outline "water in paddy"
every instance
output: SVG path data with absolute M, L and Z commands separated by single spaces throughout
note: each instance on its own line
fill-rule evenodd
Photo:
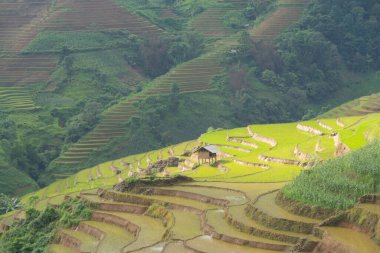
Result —
M 133 252 L 137 253 L 158 253 L 163 252 L 163 251 L 165 247 L 166 243 L 159 243 L 157 244 L 147 248 L 136 251 Z
M 219 240 L 213 239 L 209 236 L 201 236 L 187 242 L 187 245 L 192 248 L 199 251 L 212 253 L 216 252 L 221 253 L 277 253 L 279 252 L 266 250 L 252 248 L 228 243 Z M 171 253 L 173 252 L 169 252 L 167 253 Z
M 357 207 L 365 209 L 369 211 L 377 214 L 380 215 L 380 205 L 370 204 L 359 204 L 359 206 Z
M 274 217 L 286 219 L 308 223 L 318 223 L 318 220 L 313 219 L 305 217 L 295 215 L 285 210 L 276 204 L 275 201 L 276 196 L 277 192 L 272 192 L 274 193 L 267 194 L 263 196 L 255 203 L 255 207 L 256 207 L 263 211 L 267 214 Z
M 70 249 L 60 244 L 54 244 L 50 246 L 50 252 L 53 253 L 73 253 L 75 252 Z
M 327 231 L 328 235 L 332 237 L 336 240 L 354 249 L 358 252 L 363 253 L 376 253 L 380 252 L 380 246 L 375 243 L 368 235 L 349 229 L 337 227 L 323 227 L 323 230 Z
M 270 244 L 281 245 L 292 245 L 287 243 L 271 240 L 246 233 L 240 231 L 234 227 L 227 223 L 227 222 L 224 218 L 224 210 L 209 210 L 207 213 L 207 220 L 208 224 L 212 226 L 218 232 L 227 236 L 240 239 L 258 242 Z
M 215 198 L 229 200 L 231 205 L 243 204 L 247 201 L 245 195 L 239 192 L 235 191 L 231 191 L 227 189 L 219 188 L 212 188 L 199 186 L 195 187 L 186 186 L 184 185 L 185 186 L 164 187 L 165 189 L 176 190 L 177 190 L 199 194 Z
M 182 241 L 177 241 L 179 242 L 174 242 L 170 243 L 166 246 L 164 251 L 162 252 L 165 253 L 180 253 L 178 252 L 185 253 L 193 253 L 193 251 L 191 251 L 185 248 Z

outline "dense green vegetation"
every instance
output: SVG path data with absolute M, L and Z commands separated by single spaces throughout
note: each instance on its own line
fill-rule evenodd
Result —
M 49 207 L 41 212 L 30 207 L 26 212 L 26 219 L 15 223 L 9 231 L 5 232 L 0 238 L 0 251 L 8 253 L 36 253 L 49 252 L 48 246 L 56 237 L 56 233 L 61 228 L 77 226 L 82 219 L 89 219 L 91 215 L 91 211 L 88 206 L 79 200 L 73 199 L 68 199 L 57 207 Z
M 137 46 L 137 50 L 133 53 L 126 51 L 124 55 L 128 63 L 132 66 L 141 68 L 147 76 L 154 78 L 167 72 L 172 67 L 183 62 L 190 60 L 198 56 L 203 52 L 204 46 L 204 39 L 201 34 L 193 32 L 182 32 L 184 33 L 179 33 L 170 37 L 152 38 L 147 39 L 145 42 L 141 43 Z
M 118 0 L 119 3 L 129 9 L 136 10 L 140 11 L 140 13 L 145 13 L 141 9 L 149 10 L 153 9 L 172 8 L 174 12 L 184 16 L 193 16 L 203 11 L 207 8 L 211 6 L 216 4 L 218 2 L 215 0 L 187 0 L 183 1 L 171 0 L 146 0 L 142 1 L 134 0 Z
M 380 142 L 377 141 L 368 145 L 361 149 L 341 158 L 333 159 L 308 171 L 304 172 L 291 183 L 282 189 L 285 196 L 289 198 L 309 205 L 332 209 L 346 209 L 351 207 L 357 202 L 358 198 L 366 194 L 378 193 L 380 189 L 380 158 L 379 154 L 380 148 Z
M 318 115 L 321 111 L 309 110 L 317 105 L 327 106 L 326 102 L 336 100 L 347 86 L 357 90 L 366 96 L 366 90 L 361 91 L 360 85 L 351 85 L 349 80 L 345 77 L 348 69 L 358 75 L 363 72 L 370 73 L 379 69 L 378 58 L 379 31 L 380 27 L 378 12 L 379 7 L 376 1 L 324 1 L 314 0 L 302 16 L 301 20 L 279 36 L 273 45 L 256 41 L 250 38 L 247 33 L 242 35 L 240 47 L 235 51 L 226 55 L 224 61 L 233 66 L 230 76 L 232 74 L 231 87 L 243 87 L 240 92 L 245 93 L 245 97 L 264 95 L 269 91 L 276 93 L 288 113 L 291 118 L 309 117 Z M 266 88 L 257 88 L 257 78 Z M 287 102 L 294 101 L 294 97 L 298 99 L 296 104 Z
M 22 207 L 23 206 L 19 203 L 19 199 L 15 197 L 10 197 L 6 195 L 1 193 L 0 196 L 0 215 L 2 215 L 16 210 Z
M 339 53 L 348 67 L 353 70 L 361 72 L 380 67 L 379 49 L 380 35 L 380 6 L 379 2 L 374 0 L 364 1 L 357 0 L 341 1 L 313 1 L 306 14 L 294 30 L 313 30 L 322 34 L 325 38 L 336 46 Z
M 1 192 L 8 194 L 14 194 L 21 195 L 34 190 L 38 187 L 36 183 L 40 175 L 51 161 L 59 154 L 59 148 L 61 143 L 55 127 L 47 127 L 52 123 L 53 119 L 48 115 L 42 113 L 33 117 L 24 117 L 25 123 L 20 125 L 18 116 L 7 113 L 1 114 L 0 129 L 0 173 L 2 179 L 0 185 Z

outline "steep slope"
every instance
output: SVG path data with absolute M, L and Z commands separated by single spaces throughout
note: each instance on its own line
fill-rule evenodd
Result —
M 351 151 L 361 147 L 367 143 L 361 132 L 370 130 L 379 124 L 379 113 L 360 117 L 342 117 L 338 123 L 335 119 L 326 119 L 286 124 L 264 125 L 251 125 L 246 128 L 216 131 L 202 135 L 199 142 L 215 144 L 222 152 L 221 160 L 215 165 L 200 164 L 193 158 L 184 155 L 200 144 L 196 141 L 184 143 L 163 149 L 112 161 L 82 171 L 71 177 L 57 182 L 23 199 L 24 204 L 33 196 L 39 197 L 35 207 L 42 211 L 46 206 L 60 204 L 65 198 L 77 196 L 94 207 L 91 220 L 83 221 L 75 228 L 62 230 L 59 235 L 60 240 L 50 247 L 52 252 L 77 251 L 90 248 L 95 252 L 148 252 L 155 249 L 164 252 L 182 252 L 191 251 L 212 252 L 218 247 L 223 252 L 228 252 L 232 249 L 242 252 L 282 252 L 292 250 L 307 252 L 324 249 L 331 238 L 350 248 L 349 238 L 341 236 L 346 231 L 339 231 L 333 223 L 324 223 L 322 227 L 317 226 L 321 223 L 320 218 L 310 218 L 290 212 L 287 207 L 277 200 L 277 190 L 284 186 L 284 182 L 292 179 L 320 159 L 324 160 L 341 154 L 339 146 L 346 145 Z M 163 182 L 155 184 L 155 179 L 145 178 L 132 191 L 122 192 L 111 189 L 112 185 L 127 179 L 115 189 L 125 191 L 127 182 L 134 182 L 129 178 L 135 176 L 144 178 L 157 161 L 162 161 L 170 156 L 185 159 L 176 166 L 162 168 L 156 174 Z M 181 182 L 164 184 L 167 176 L 177 174 L 188 175 L 197 181 L 191 182 Z M 366 242 L 366 246 L 355 245 L 366 252 L 380 247 L 365 234 L 357 234 Z M 377 207 L 370 203 L 364 203 L 367 198 L 363 198 L 363 204 L 358 206 L 376 213 Z M 10 218 L 2 219 L 3 229 L 7 229 Z M 357 212 L 353 209 L 349 212 Z
M 251 30 L 250 33 L 253 39 L 257 41 L 261 41 L 270 42 L 274 39 L 283 31 L 288 27 L 297 21 L 301 17 L 302 12 L 309 2 L 308 0 L 279 0 L 278 6 L 276 10 L 272 13 L 268 15 L 265 19 Z
M 380 93 L 376 93 L 371 95 L 362 97 L 344 104 L 333 109 L 320 116 L 323 117 L 340 117 L 344 116 L 365 115 L 371 113 L 375 113 L 380 111 Z
M 37 162 L 43 152 L 47 155 L 45 164 L 56 157 L 55 153 L 62 143 L 62 137 L 65 133 L 62 122 L 57 124 L 50 111 L 71 108 L 75 110 L 78 100 L 76 96 L 81 96 L 80 89 L 92 90 L 85 77 L 81 76 L 74 81 L 83 83 L 83 87 L 75 87 L 69 86 L 64 89 L 59 85 L 65 82 L 63 66 L 65 55 L 65 48 L 58 46 L 70 39 L 70 35 L 86 45 L 86 40 L 83 41 L 83 33 L 97 32 L 101 34 L 114 31 L 123 33 L 127 29 L 140 36 L 160 36 L 166 32 L 140 16 L 124 10 L 113 1 L 46 1 L 0 1 L 0 114 L 13 123 L 17 138 L 12 140 L 5 153 L 1 158 L 1 174 L 8 174 L 3 178 L 14 177 L 19 178 L 13 182 L 10 180 L 1 184 L 1 192 L 20 195 L 38 187 L 36 181 L 38 176 L 32 174 L 21 161 L 24 152 L 19 150 L 32 146 L 38 153 L 26 158 Z M 138 72 L 127 65 L 120 52 L 90 52 L 86 54 L 72 54 L 75 61 L 73 67 L 80 68 L 107 70 L 107 75 L 111 72 L 113 80 L 107 81 L 123 91 L 133 90 L 138 82 L 144 78 Z M 36 170 L 42 170 L 49 165 L 36 162 L 40 164 L 30 165 Z M 50 142 L 46 145 L 43 139 L 48 136 Z M 16 151 L 15 145 L 18 149 L 16 157 L 11 157 Z M 39 134 L 45 137 L 34 138 Z M 36 47 L 35 43 L 43 41 Z M 68 52 L 73 48 L 67 47 Z
M 57 55 L 47 54 L 40 55 L 36 52 L 28 52 L 28 55 L 21 54 L 28 44 L 42 36 L 51 35 L 55 33 L 75 33 L 95 31 L 128 30 L 132 33 L 143 36 L 160 36 L 165 32 L 140 16 L 129 12 L 121 8 L 113 1 L 72 1 L 62 0 L 53 2 L 47 1 L 36 1 L 5 3 L 0 3 L 1 7 L 0 20 L 1 20 L 0 31 L 1 36 L 0 43 L 1 58 L 0 73 L 2 77 L 0 81 L 1 92 L 0 105 L 6 110 L 27 110 L 36 109 L 33 96 L 35 92 L 29 90 L 30 86 L 48 82 L 51 74 L 57 65 Z M 48 50 L 49 44 L 43 49 Z M 6 88 L 16 86 L 16 88 Z
M 121 136 L 125 133 L 124 123 L 137 111 L 132 104 L 144 99 L 152 95 L 165 95 L 169 94 L 173 84 L 178 84 L 181 93 L 206 91 L 211 89 L 210 82 L 213 76 L 223 73 L 223 68 L 220 64 L 218 59 L 223 52 L 237 44 L 236 36 L 232 35 L 209 46 L 211 50 L 198 58 L 182 64 L 175 68 L 165 75 L 158 78 L 139 94 L 120 103 L 104 113 L 100 124 L 91 132 L 81 140 L 75 144 L 56 161 L 57 164 L 76 164 L 87 161 L 88 155 L 95 150 L 108 142 L 113 138 Z M 301 12 L 305 5 L 306 1 L 297 1 L 296 3 L 284 1 L 279 4 L 277 10 L 256 27 L 251 30 L 252 35 L 260 39 L 266 37 L 265 32 L 272 34 L 270 40 L 276 36 L 284 29 L 289 26 L 298 19 Z M 233 3 L 240 7 L 245 4 L 238 1 Z M 281 29 L 272 29 L 277 24 L 281 24 Z
M 37 26 L 48 14 L 49 1 L 31 1 L 27 2 L 14 2 L 0 3 L 0 50 L 1 54 L 0 73 L 1 77 L 0 84 L 1 90 L 0 105 L 5 110 L 30 110 L 36 108 L 33 99 L 33 94 L 29 89 L 30 85 L 48 81 L 50 74 L 56 65 L 56 61 L 54 57 L 48 56 L 26 56 L 20 54 L 21 50 L 38 34 Z
M 129 12 L 117 5 L 114 1 L 110 0 L 102 1 L 98 0 L 84 1 L 77 0 L 73 1 L 62 0 L 56 1 L 52 7 L 54 11 L 47 21 L 43 23 L 40 27 L 49 32 L 74 32 L 89 31 L 112 30 L 118 30 L 125 29 L 134 34 L 148 36 L 159 36 L 164 33 L 164 31 L 140 16 Z
M 252 125 L 245 128 L 241 128 L 211 132 L 201 136 L 199 142 L 213 144 L 219 148 L 223 155 L 217 167 L 202 164 L 190 157 L 182 155 L 190 151 L 200 143 L 196 141 L 188 142 L 146 153 L 122 158 L 104 163 L 82 171 L 63 180 L 58 181 L 35 194 L 41 198 L 58 195 L 64 192 L 75 192 L 85 189 L 95 188 L 101 186 L 110 186 L 132 175 L 146 175 L 145 170 L 148 166 L 172 156 L 177 156 L 184 159 L 177 167 L 168 167 L 156 175 L 175 175 L 179 173 L 186 175 L 201 181 L 206 180 L 236 182 L 281 182 L 291 180 L 301 172 L 318 161 L 341 155 L 348 150 L 355 150 L 363 146 L 370 141 L 363 133 L 376 129 L 379 122 L 379 114 L 372 114 L 367 116 L 343 117 L 339 120 L 333 119 L 325 119 L 294 123 L 266 125 Z M 345 152 L 338 147 L 343 144 L 348 147 Z
M 165 95 L 169 95 L 173 84 L 177 84 L 180 93 L 199 92 L 211 90 L 210 81 L 214 76 L 223 72 L 223 68 L 220 64 L 218 58 L 219 54 L 229 47 L 236 43 L 236 39 L 232 37 L 215 43 L 215 49 L 195 59 L 179 65 L 163 76 L 159 77 L 154 80 L 142 91 L 131 97 L 124 100 L 103 113 L 101 121 L 96 128 L 74 145 L 56 161 L 59 164 L 76 164 L 85 161 L 92 152 L 92 151 L 108 142 L 112 139 L 125 134 L 125 124 L 128 119 L 136 113 L 136 109 L 134 103 L 145 99 L 150 96 Z
M 191 28 L 207 37 L 216 38 L 224 37 L 234 32 L 234 28 L 228 27 L 224 24 L 224 17 L 228 12 L 233 11 L 238 11 L 243 9 L 248 4 L 246 0 L 227 0 L 222 2 L 224 4 L 215 7 L 211 7 L 201 13 L 191 20 L 190 25 Z

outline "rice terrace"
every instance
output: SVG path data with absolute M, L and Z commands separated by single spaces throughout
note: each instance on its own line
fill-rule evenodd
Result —
M 249 253 L 302 252 L 325 253 L 380 253 L 380 34 L 380 3 L 376 1 L 345 0 L 31 0 L 0 0 L 0 253 Z

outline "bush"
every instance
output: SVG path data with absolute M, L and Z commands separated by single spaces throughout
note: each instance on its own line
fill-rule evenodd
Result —
M 223 18 L 223 21 L 224 25 L 235 29 L 243 28 L 247 21 L 243 13 L 239 11 L 233 10 L 232 11 L 228 11 Z
M 22 205 L 19 203 L 19 199 L 17 198 L 13 198 L 1 193 L 0 194 L 0 215 L 16 210 L 20 208 L 21 208 Z

